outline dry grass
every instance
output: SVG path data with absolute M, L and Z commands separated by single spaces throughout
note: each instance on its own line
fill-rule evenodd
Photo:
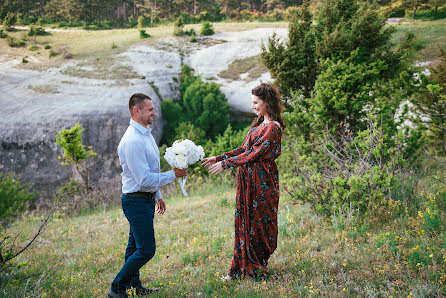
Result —
M 158 286 L 163 289 L 154 297 L 193 297 L 197 296 L 214 297 L 290 297 L 313 296 L 346 297 L 408 297 L 442 296 L 446 294 L 444 286 L 445 278 L 446 250 L 440 247 L 446 243 L 443 233 L 434 237 L 421 233 L 421 218 L 412 220 L 399 219 L 382 228 L 363 226 L 336 229 L 329 222 L 313 214 L 307 207 L 294 204 L 286 198 L 282 198 L 279 211 L 279 239 L 278 248 L 269 262 L 269 279 L 265 281 L 239 280 L 224 283 L 219 278 L 227 273 L 231 260 L 233 241 L 233 221 L 234 189 L 216 185 L 212 190 L 204 190 L 189 197 L 173 197 L 166 199 L 168 210 L 166 214 L 155 218 L 157 249 L 155 257 L 141 269 L 141 278 L 145 285 Z M 0 296 L 92 297 L 105 296 L 112 280 L 122 265 L 128 230 L 128 224 L 119 207 L 108 211 L 98 211 L 78 217 L 57 216 L 48 227 L 41 243 L 21 256 L 16 263 L 20 268 L 5 276 L 10 281 L 0 289 Z M 44 277 L 33 291 L 25 293 L 25 287 L 34 284 L 41 274 L 29 279 L 25 276 L 42 272 L 53 264 L 60 264 L 54 275 Z M 31 217 L 17 222 L 14 229 L 23 233 L 31 233 L 39 223 L 39 217 Z M 411 258 L 415 251 L 420 253 L 424 261 L 413 269 Z
M 250 57 L 242 59 L 236 59 L 229 65 L 227 69 L 219 73 L 218 76 L 225 79 L 234 80 L 240 80 L 243 73 L 246 77 L 243 79 L 250 81 L 256 80 L 264 73 L 269 72 L 262 62 L 260 54 L 256 56 Z

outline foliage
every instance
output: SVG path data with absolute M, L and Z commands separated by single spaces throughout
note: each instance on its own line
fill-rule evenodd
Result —
M 8 36 L 4 31 L 3 29 L 0 29 L 0 38 L 7 38 Z
M 10 31 L 15 24 L 16 22 L 16 15 L 12 12 L 8 12 L 4 18 L 3 21 L 3 27 L 8 31 Z
M 185 33 L 183 29 L 184 25 L 184 22 L 182 17 L 179 17 L 175 20 L 174 25 L 174 29 L 173 34 L 176 36 L 181 36 L 185 35 Z
M 205 82 L 198 76 L 194 76 L 194 70 L 187 65 L 183 65 L 180 80 L 180 91 L 182 96 L 180 101 L 176 102 L 170 99 L 164 100 L 162 104 L 163 115 L 166 120 L 164 138 L 166 142 L 170 143 L 177 137 L 181 135 L 187 135 L 189 132 L 182 132 L 177 128 L 181 122 L 190 122 L 194 127 L 204 131 L 207 139 L 212 139 L 225 130 L 229 119 L 229 106 L 224 95 L 220 90 L 218 85 L 212 82 Z M 201 138 L 201 134 L 196 129 L 194 133 Z M 187 125 L 183 125 L 183 129 L 189 129 Z
M 46 35 L 48 34 L 43 27 L 37 26 L 30 26 L 30 28 L 28 32 L 27 33 L 28 36 Z
M 202 35 L 213 35 L 215 33 L 212 24 L 208 22 L 203 22 L 202 25 L 200 33 Z
M 145 31 L 147 30 L 143 29 L 140 29 L 139 31 L 139 35 L 140 39 L 144 39 L 150 37 L 150 34 Z
M 80 214 L 85 211 L 88 211 L 100 208 L 108 207 L 114 203 L 112 197 L 111 193 L 106 192 L 99 189 L 95 189 L 91 191 L 87 191 L 83 184 L 71 178 L 70 180 L 58 188 L 53 195 L 53 199 L 52 201 L 57 208 L 57 210 L 63 214 L 70 215 Z
M 18 40 L 15 38 L 11 36 L 8 36 L 6 39 L 7 44 L 11 47 L 24 47 L 26 44 L 27 43 L 23 40 Z
M 0 222 L 7 222 L 23 212 L 26 208 L 26 204 L 30 201 L 36 198 L 36 193 L 28 191 L 28 185 L 21 182 L 19 177 L 12 173 L 4 174 L 0 173 Z
M 315 211 L 329 217 L 334 210 L 350 204 L 352 208 L 359 210 L 360 215 L 371 214 L 381 206 L 395 200 L 391 191 L 395 185 L 396 180 L 405 165 L 405 161 L 400 152 L 402 145 L 389 147 L 385 142 L 383 130 L 370 121 L 369 127 L 354 135 L 344 124 L 343 131 L 335 135 L 326 130 L 323 137 L 316 137 L 312 140 L 311 151 L 303 151 L 303 146 L 298 144 L 299 140 L 287 140 L 295 146 L 293 151 L 287 146 L 287 157 L 279 162 L 286 168 L 291 168 L 287 165 L 293 159 L 297 160 L 297 166 L 292 166 L 290 171 L 285 174 L 285 179 L 292 180 L 293 184 L 285 186 L 286 191 L 298 200 L 309 203 Z
M 289 34 L 287 42 L 281 42 L 277 36 L 273 35 L 268 41 L 268 45 L 262 45 L 262 57 L 265 64 L 270 70 L 283 95 L 289 96 L 292 90 L 301 92 L 308 98 L 314 89 L 317 76 L 321 73 L 322 69 L 319 61 L 329 58 L 335 61 L 342 59 L 347 59 L 352 51 L 358 50 L 357 63 L 370 63 L 382 59 L 384 68 L 380 73 L 381 77 L 386 79 L 393 78 L 406 68 L 412 57 L 408 54 L 414 44 L 403 41 L 399 49 L 392 50 L 390 38 L 395 29 L 385 25 L 385 18 L 369 5 L 365 4 L 358 4 L 353 0 L 340 0 L 332 1 L 324 0 L 314 23 L 309 8 L 306 4 L 292 19 L 289 25 Z
M 92 157 L 96 155 L 96 154 L 92 149 L 90 145 L 87 150 L 82 142 L 82 135 L 84 130 L 81 124 L 77 122 L 74 126 L 69 129 L 63 128 L 62 131 L 58 132 L 56 136 L 56 142 L 63 151 L 63 156 L 59 156 L 59 159 L 63 159 L 61 163 L 63 166 L 67 166 L 71 164 L 76 170 L 81 177 L 83 181 L 86 192 L 92 190 L 90 178 L 91 167 L 87 164 L 87 160 Z
M 420 92 L 411 101 L 415 108 L 413 112 L 420 116 L 414 120 L 419 122 L 426 127 L 425 132 L 427 139 L 429 145 L 433 145 L 429 148 L 439 150 L 442 154 L 446 153 L 446 87 L 446 51 L 441 49 L 441 61 L 437 66 L 430 69 L 432 75 L 428 78 L 424 77 L 423 83 L 420 87 Z
M 145 21 L 144 15 L 143 17 L 142 15 L 138 17 L 138 21 L 137 28 L 141 28 L 140 29 L 144 27 Z
M 191 35 L 191 36 L 189 41 L 194 43 L 197 42 L 196 35 L 194 31 Z
M 208 156 L 216 156 L 229 151 L 238 147 L 242 145 L 244 141 L 246 135 L 248 131 L 248 127 L 242 130 L 234 131 L 230 123 L 223 134 L 218 135 L 215 139 L 215 141 L 210 141 L 206 144 L 205 151 Z
M 176 127 L 175 128 L 175 137 L 170 144 L 174 142 L 173 141 L 181 139 L 187 139 L 192 140 L 198 145 L 203 145 L 205 144 L 207 139 L 205 133 L 205 131 L 199 127 L 194 126 L 192 123 L 188 122 L 180 122 L 178 126 Z

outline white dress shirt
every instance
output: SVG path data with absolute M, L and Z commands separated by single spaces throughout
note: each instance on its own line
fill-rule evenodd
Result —
M 133 120 L 130 120 L 130 125 L 121 140 L 118 146 L 118 153 L 121 166 L 123 170 L 122 175 L 122 193 L 143 192 L 156 192 L 156 201 L 162 198 L 159 188 L 175 180 L 176 176 L 173 170 L 160 173 L 160 159 L 158 147 L 151 133 L 151 127 L 145 127 Z

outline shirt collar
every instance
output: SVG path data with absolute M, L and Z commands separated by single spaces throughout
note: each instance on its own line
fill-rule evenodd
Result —
M 137 122 L 132 119 L 130 121 L 130 125 L 134 127 L 136 129 L 142 134 L 145 135 L 149 135 L 153 129 L 149 126 L 148 125 L 146 129 L 144 126 Z

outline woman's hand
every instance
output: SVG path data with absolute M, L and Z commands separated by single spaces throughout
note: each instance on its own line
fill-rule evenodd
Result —
M 222 161 L 218 162 L 214 164 L 209 167 L 209 173 L 216 175 L 217 175 L 223 171 L 222 162 L 220 162 Z
M 202 164 L 203 167 L 208 168 L 216 163 L 216 157 L 214 156 L 212 157 L 204 158 Z

